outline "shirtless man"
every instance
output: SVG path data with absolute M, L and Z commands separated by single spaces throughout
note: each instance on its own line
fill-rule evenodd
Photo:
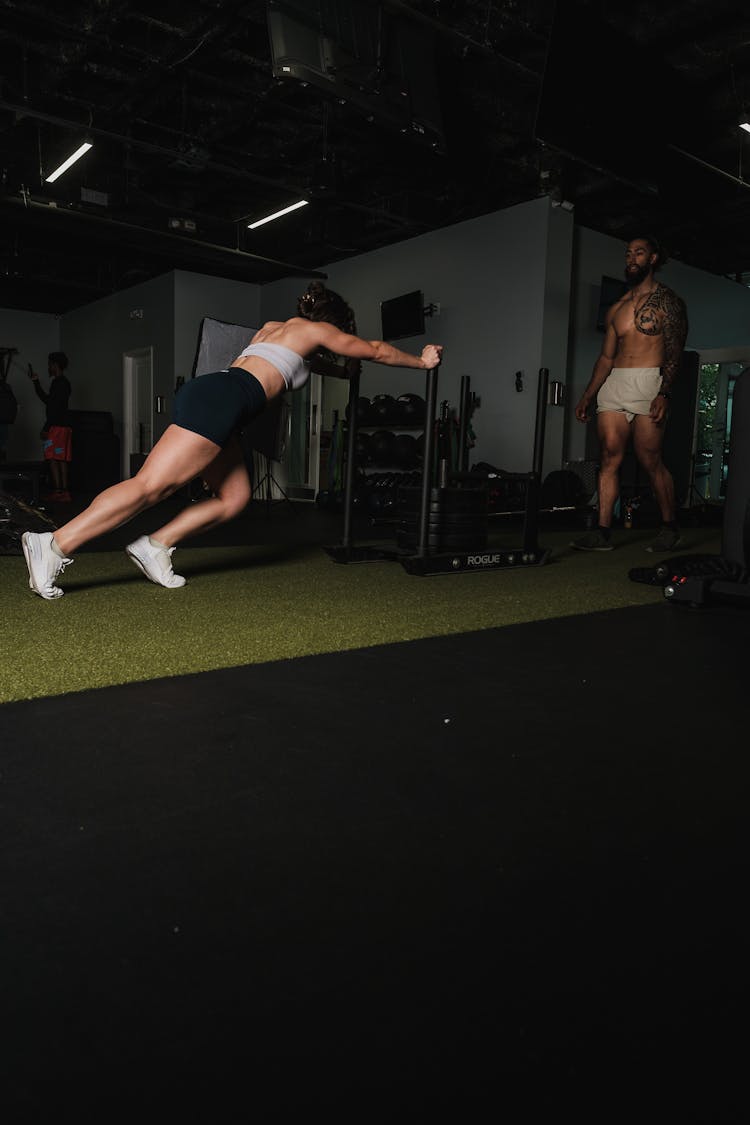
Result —
M 640 237 L 627 244 L 625 277 L 631 289 L 607 311 L 604 342 L 590 381 L 574 411 L 579 422 L 588 423 L 590 404 L 596 399 L 597 427 L 600 444 L 600 468 L 598 480 L 599 527 L 569 544 L 579 550 L 612 551 L 611 528 L 614 506 L 619 494 L 619 471 L 631 432 L 635 456 L 646 471 L 659 509 L 662 527 L 647 551 L 673 551 L 680 543 L 673 478 L 662 460 L 662 448 L 669 401 L 679 368 L 688 328 L 685 302 L 672 290 L 656 280 L 654 275 L 667 259 L 654 237 Z

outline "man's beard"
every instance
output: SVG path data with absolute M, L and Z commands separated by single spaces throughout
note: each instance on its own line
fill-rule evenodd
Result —
M 636 271 L 632 273 L 626 268 L 624 276 L 627 283 L 630 288 L 635 288 L 644 281 L 648 276 L 650 267 L 646 266 L 636 267 Z

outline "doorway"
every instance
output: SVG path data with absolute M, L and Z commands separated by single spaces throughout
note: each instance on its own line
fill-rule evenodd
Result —
M 151 346 L 123 353 L 123 422 L 122 477 L 128 479 L 136 474 L 145 460 L 153 445 L 153 350 Z

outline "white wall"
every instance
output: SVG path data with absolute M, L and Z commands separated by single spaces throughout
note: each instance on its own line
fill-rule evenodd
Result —
M 550 221 L 550 202 L 545 198 L 459 224 L 325 267 L 330 288 L 340 293 L 354 307 L 359 335 L 376 340 L 381 337 L 380 302 L 420 288 L 427 304 L 440 302 L 441 314 L 427 321 L 426 336 L 396 341 L 399 348 L 418 354 L 426 342 L 442 343 L 445 350 L 438 383 L 438 406 L 445 399 L 458 408 L 461 376 L 468 375 L 481 404 L 472 421 L 478 439 L 469 461 L 485 461 L 508 471 L 525 472 L 532 467 L 538 373 L 543 361 L 545 270 Z M 364 363 L 360 392 L 369 398 L 381 392 L 397 396 L 408 391 L 425 395 L 425 373 Z M 305 282 L 288 279 L 262 288 L 262 319 L 290 316 Z M 555 352 L 543 364 L 560 370 L 557 346 L 551 335 L 547 346 Z M 524 392 L 515 391 L 515 371 L 525 371 Z M 561 333 L 566 344 L 567 328 Z
M 567 394 L 567 356 L 569 344 L 572 273 L 572 251 L 574 235 L 573 213 L 559 207 L 551 207 L 549 219 L 548 236 L 542 299 L 544 304 L 541 365 L 549 370 L 549 383 L 563 383 L 563 404 L 547 406 L 545 416 L 544 453 L 542 476 L 560 467 L 564 459 L 565 441 L 567 435 L 565 401 Z
M 62 317 L 61 341 L 70 363 L 69 372 L 72 388 L 71 409 L 106 411 L 113 413 L 116 434 L 122 439 L 123 353 L 150 346 L 153 350 L 153 372 L 154 394 L 164 395 L 167 401 L 167 413 L 161 417 L 163 426 L 154 430 L 157 438 L 165 427 L 172 398 L 174 382 L 173 312 L 174 296 L 174 275 L 166 274 L 72 311 Z
M 428 320 L 426 336 L 397 342 L 405 350 L 418 353 L 426 341 L 444 344 L 437 399 L 458 407 L 461 375 L 468 375 L 481 403 L 472 420 L 477 439 L 469 461 L 486 461 L 508 471 L 526 472 L 532 464 L 539 368 L 548 367 L 551 379 L 566 384 L 566 408 L 550 407 L 547 412 L 544 472 L 585 456 L 586 430 L 573 417 L 574 406 L 589 378 L 603 338 L 594 325 L 602 275 L 623 276 L 624 242 L 573 225 L 573 216 L 542 198 L 321 268 L 331 285 L 354 306 L 361 336 L 380 338 L 380 301 L 417 289 L 424 291 L 425 303 L 441 303 L 441 315 Z M 154 391 L 167 399 L 162 428 L 169 422 L 176 376 L 190 374 L 201 317 L 208 316 L 250 326 L 293 315 L 308 278 L 290 278 L 261 287 L 177 270 L 57 318 L 48 315 L 0 310 L 3 345 L 20 347 L 12 376 L 23 414 L 11 435 L 10 458 L 38 459 L 38 430 L 43 412 L 30 387 L 20 378 L 29 359 L 44 376 L 48 351 L 61 347 L 69 356 L 74 408 L 112 410 L 119 434 L 122 415 L 122 353 L 146 345 L 154 348 Z M 659 275 L 687 301 L 690 325 L 688 348 L 700 351 L 750 344 L 750 289 L 673 261 Z M 364 364 L 361 390 L 367 396 L 426 390 L 424 373 Z M 515 391 L 515 372 L 524 371 L 523 393 Z
M 45 407 L 36 395 L 27 374 L 29 362 L 39 375 L 43 388 L 48 389 L 47 357 L 50 352 L 60 350 L 60 319 L 52 314 L 0 309 L 0 346 L 17 349 L 16 355 L 12 358 L 7 378 L 19 403 L 17 420 L 9 429 L 7 461 L 32 461 L 42 459 L 42 448 L 39 433 L 45 418 Z
M 19 402 L 19 417 L 9 436 L 8 460 L 38 460 L 42 454 L 38 434 L 45 412 L 25 374 L 28 361 L 32 363 L 47 387 L 47 353 L 62 348 L 71 362 L 68 371 L 72 386 L 71 409 L 111 411 L 117 435 L 122 438 L 122 381 L 123 353 L 150 346 L 153 353 L 154 394 L 165 396 L 165 414 L 155 417 L 155 435 L 157 439 L 169 423 L 177 375 L 190 376 L 201 319 L 205 316 L 253 326 L 260 323 L 260 290 L 259 286 L 175 270 L 72 311 L 62 317 L 0 309 L 0 338 L 3 346 L 18 347 L 9 376 Z

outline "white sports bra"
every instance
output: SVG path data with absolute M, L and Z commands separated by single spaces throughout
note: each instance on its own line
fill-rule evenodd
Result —
M 279 372 L 284 380 L 287 390 L 296 390 L 303 386 L 309 378 L 310 372 L 310 366 L 298 353 L 284 346 L 271 343 L 258 342 L 247 346 L 241 353 L 242 357 L 257 355 L 272 364 Z

